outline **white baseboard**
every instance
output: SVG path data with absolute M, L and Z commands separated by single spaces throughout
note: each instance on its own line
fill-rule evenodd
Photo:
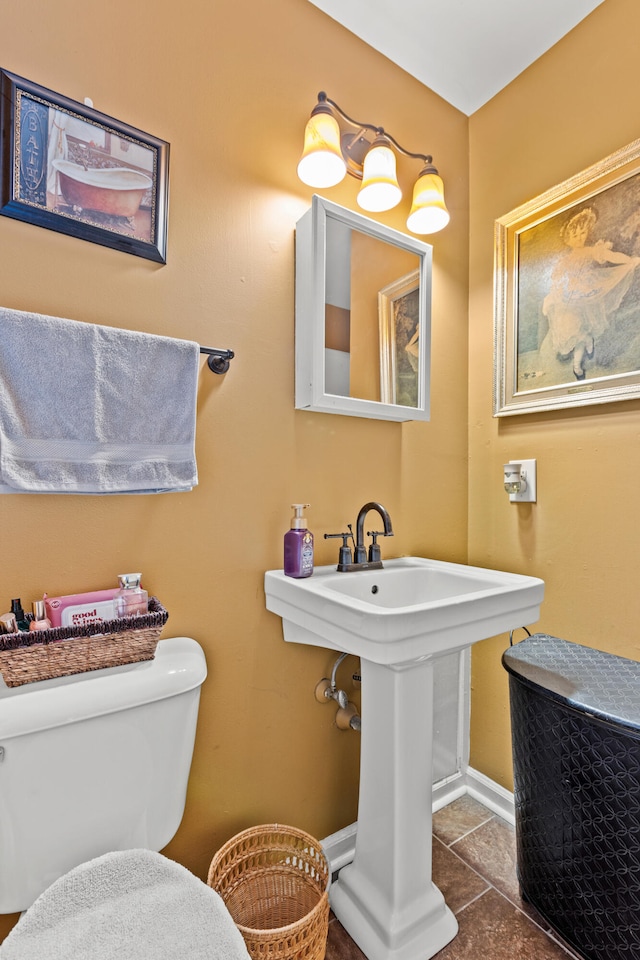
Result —
M 355 842 L 357 830 L 357 821 L 320 841 L 324 853 L 329 864 L 331 875 L 335 873 L 353 861 L 355 852 Z
M 483 804 L 493 812 L 511 824 L 515 825 L 515 806 L 513 793 L 473 768 L 467 768 L 466 775 L 466 791 L 469 795 Z
M 468 767 L 466 770 L 433 785 L 432 804 L 432 811 L 435 812 L 462 796 L 468 795 L 480 802 L 494 813 L 513 825 L 515 820 L 514 794 L 475 769 Z M 331 874 L 335 873 L 352 861 L 354 856 L 357 827 L 357 821 L 320 841 L 330 866 Z

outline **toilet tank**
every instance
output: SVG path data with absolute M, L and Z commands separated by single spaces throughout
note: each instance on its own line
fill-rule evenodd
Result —
M 182 819 L 194 743 L 200 691 L 207 672 L 204 654 L 197 641 L 182 637 L 159 641 L 154 660 L 8 688 L 0 679 L 0 914 L 25 910 L 53 881 L 73 867 L 109 851 L 137 848 L 159 851 L 172 839 Z

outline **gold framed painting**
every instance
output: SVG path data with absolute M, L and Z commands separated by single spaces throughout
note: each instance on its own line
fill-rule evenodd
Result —
M 494 416 L 499 417 L 610 402 L 640 397 L 640 139 L 495 221 L 494 304 Z
M 382 288 L 378 294 L 380 345 L 381 402 L 413 407 L 417 407 L 419 399 L 419 336 L 420 332 L 419 315 L 419 298 L 420 271 L 417 269 Z

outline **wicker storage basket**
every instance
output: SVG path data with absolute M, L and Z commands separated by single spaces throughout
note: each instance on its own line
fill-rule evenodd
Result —
M 150 597 L 149 614 L 74 627 L 61 627 L 27 633 L 0 635 L 0 669 L 5 683 L 11 687 L 31 682 L 90 671 L 154 658 L 156 646 L 168 614 L 156 597 Z
M 228 841 L 212 859 L 207 883 L 220 894 L 245 941 L 250 957 L 257 960 L 324 960 L 327 942 L 329 909 L 328 889 L 330 877 L 328 864 L 318 841 L 308 834 L 296 828 L 275 824 L 267 824 L 245 830 Z

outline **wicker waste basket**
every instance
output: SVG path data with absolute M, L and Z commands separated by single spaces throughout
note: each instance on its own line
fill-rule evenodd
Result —
M 256 960 L 324 960 L 327 942 L 329 909 L 328 887 L 330 879 L 328 863 L 317 840 L 297 828 L 276 824 L 268 824 L 251 828 L 236 835 L 218 851 L 211 862 L 207 882 L 222 898 L 245 941 L 250 956 Z

